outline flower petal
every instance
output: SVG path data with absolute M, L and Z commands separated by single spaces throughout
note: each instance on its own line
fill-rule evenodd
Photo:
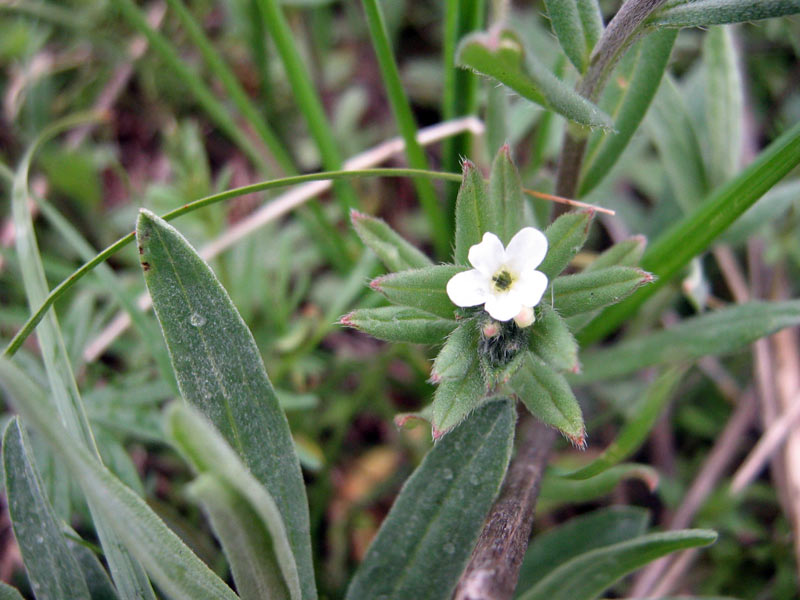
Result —
M 499 294 L 491 294 L 485 303 L 485 310 L 495 319 L 499 321 L 507 321 L 513 318 L 519 313 L 523 306 L 518 295 L 512 291 L 507 293 Z
M 541 272 L 531 269 L 527 269 L 520 274 L 518 279 L 513 283 L 513 290 L 524 306 L 532 307 L 538 305 L 548 285 L 548 277 Z
M 489 286 L 490 280 L 476 269 L 470 270 L 455 274 L 448 282 L 446 288 L 447 293 L 451 301 L 456 305 L 462 307 L 468 307 L 483 304 L 489 296 Z
M 529 269 L 534 269 L 543 261 L 548 249 L 548 241 L 544 234 L 540 231 L 532 227 L 525 227 L 515 234 L 513 238 L 511 239 L 505 252 L 505 263 L 518 275 Z
M 473 267 L 482 273 L 488 278 L 491 278 L 503 263 L 505 255 L 503 245 L 499 238 L 494 234 L 490 232 L 486 232 L 483 236 L 482 241 L 478 244 L 471 246 L 468 254 L 468 258 Z

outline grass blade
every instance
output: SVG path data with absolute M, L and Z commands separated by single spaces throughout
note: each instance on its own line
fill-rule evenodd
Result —
M 515 415 L 512 404 L 506 401 L 488 403 L 475 411 L 469 418 L 438 442 L 406 482 L 350 584 L 346 598 L 353 600 L 372 598 L 413 598 L 417 600 L 448 598 L 472 551 L 473 546 L 482 528 L 484 519 L 502 483 L 512 450 Z
M 409 166 L 413 168 L 428 169 L 429 165 L 427 158 L 421 146 L 416 139 L 417 125 L 404 89 L 388 36 L 381 8 L 377 0 L 361 0 L 363 5 L 370 34 L 381 72 L 382 78 L 395 120 L 405 144 L 405 151 Z M 450 226 L 439 203 L 435 189 L 430 181 L 418 179 L 414 182 L 419 199 L 433 233 L 433 242 L 439 257 L 444 258 L 449 255 L 451 234 Z
M 27 573 L 38 600 L 59 600 L 63 598 L 89 598 L 89 591 L 78 564 L 68 547 L 60 524 L 48 500 L 30 449 L 18 418 L 13 418 L 6 427 L 2 441 L 4 480 L 10 517 Z
M 616 328 L 645 301 L 675 276 L 694 257 L 704 250 L 741 215 L 800 162 L 800 124 L 796 124 L 771 144 L 738 176 L 714 192 L 689 215 L 673 226 L 651 245 L 642 260 L 642 268 L 653 273 L 658 278 L 655 282 L 620 304 L 606 310 L 581 333 L 579 340 L 584 345 L 599 339 Z
M 284 519 L 298 567 L 304 598 L 316 597 L 311 556 L 307 502 L 303 480 L 286 418 L 280 407 L 252 335 L 212 271 L 178 232 L 153 213 L 142 211 L 137 222 L 137 238 L 146 283 L 168 347 L 183 398 L 196 407 L 214 424 L 239 455 L 258 481 L 272 494 Z

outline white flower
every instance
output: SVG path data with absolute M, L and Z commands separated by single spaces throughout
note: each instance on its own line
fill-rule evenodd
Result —
M 469 307 L 483 304 L 490 316 L 499 321 L 506 321 L 519 316 L 518 324 L 522 327 L 532 324 L 532 307 L 539 303 L 548 285 L 548 277 L 535 269 L 545 258 L 548 247 L 547 239 L 541 231 L 527 226 L 515 234 L 506 248 L 495 234 L 488 232 L 484 234 L 481 243 L 472 246 L 467 256 L 474 269 L 456 274 L 448 281 L 446 289 L 449 297 L 454 304 L 461 307 Z

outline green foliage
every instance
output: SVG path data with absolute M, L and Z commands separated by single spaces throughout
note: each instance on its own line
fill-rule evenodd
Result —
M 299 572 L 304 598 L 315 597 L 305 489 L 286 418 L 278 403 L 254 340 L 226 293 L 210 269 L 176 230 L 150 212 L 142 211 L 137 222 L 137 238 L 144 275 L 170 354 L 183 398 L 202 412 L 221 432 L 256 478 L 272 495 L 284 520 Z
M 358 309 L 342 317 L 340 321 L 343 325 L 357 329 L 379 339 L 396 342 L 406 342 L 422 344 L 438 344 L 456 328 L 456 321 L 443 318 L 419 309 L 400 306 L 389 306 L 387 307 Z
M 508 145 L 503 145 L 495 156 L 492 166 L 488 192 L 489 196 L 488 205 L 495 214 L 489 220 L 490 225 L 488 230 L 496 234 L 506 246 L 520 228 L 519 215 L 523 214 L 523 195 L 520 175 L 511 157 L 511 151 Z
M 567 317 L 596 310 L 605 306 L 616 303 L 633 293 L 640 287 L 653 281 L 652 275 L 640 269 L 633 267 L 614 266 L 606 268 L 586 271 L 577 274 L 558 277 L 552 282 L 553 298 L 553 305 L 562 317 Z
M 456 308 L 452 303 L 447 295 L 445 287 L 447 282 L 457 273 L 463 271 L 463 267 L 452 265 L 437 265 L 424 268 L 402 271 L 379 277 L 373 280 L 370 285 L 373 289 L 381 293 L 392 303 L 420 309 L 446 319 L 453 319 Z
M 189 493 L 203 505 L 228 557 L 239 595 L 246 600 L 268 597 L 298 599 L 302 596 L 298 570 L 281 513 L 273 497 L 253 476 L 234 451 L 209 422 L 186 405 L 173 404 L 167 412 L 165 428 L 169 437 L 199 474 L 189 488 Z M 312 576 L 311 581 L 306 583 L 306 588 L 315 589 Z
M 9 514 L 29 579 L 38 599 L 85 598 L 90 594 L 77 562 L 68 547 L 62 531 L 62 527 L 49 502 L 31 452 L 18 418 L 14 418 L 7 425 L 3 435 L 3 453 L 4 483 L 8 501 Z
M 544 232 L 548 240 L 548 249 L 546 257 L 538 269 L 552 280 L 564 270 L 586 241 L 590 225 L 594 215 L 593 211 L 579 211 L 562 215 L 551 224 Z
M 744 0 L 678 0 L 667 3 L 665 7 L 657 11 L 649 17 L 647 24 L 652 27 L 694 27 L 747 22 L 778 17 L 800 13 L 800 2 L 796 0 L 774 0 L 755 2 Z
M 547 11 L 553 28 L 564 51 L 576 68 L 583 74 L 587 69 L 591 52 L 603 31 L 602 17 L 599 5 L 596 0 L 546 0 Z
M 498 233 L 500 224 L 499 219 L 500 215 L 494 202 L 490 200 L 482 175 L 475 165 L 469 161 L 463 161 L 462 166 L 462 183 L 459 189 L 456 202 L 454 263 L 468 265 L 468 253 L 471 246 L 479 243 L 484 233 L 489 232 Z
M 354 600 L 365 598 L 405 598 L 434 599 L 449 597 L 470 555 L 487 513 L 500 487 L 512 452 L 515 412 L 510 401 L 489 402 L 435 445 L 405 484 L 350 584 L 346 598 Z
M 578 352 L 578 346 L 565 320 L 548 304 L 542 303 L 536 321 L 530 329 L 529 348 L 532 353 L 557 371 L 579 371 Z
M 430 259 L 424 254 L 397 234 L 391 227 L 382 220 L 353 210 L 350 215 L 352 224 L 358 235 L 365 245 L 375 252 L 387 268 L 392 271 L 398 271 L 417 268 L 422 268 L 433 265 Z
M 591 600 L 598 597 L 603 591 L 625 575 L 658 558 L 679 550 L 709 545 L 717 539 L 716 533 L 706 530 L 685 530 L 645 535 L 626 541 L 592 550 L 565 562 L 520 596 L 520 600 Z
M 539 63 L 536 58 L 526 51 L 520 38 L 512 30 L 504 29 L 466 36 L 461 42 L 457 52 L 457 64 L 494 79 L 507 86 L 528 100 L 560 114 L 573 121 L 587 127 L 609 129 L 613 127 L 611 119 L 594 104 L 579 94 L 559 79 L 547 68 Z

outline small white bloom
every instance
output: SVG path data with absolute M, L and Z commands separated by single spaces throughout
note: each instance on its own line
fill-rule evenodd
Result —
M 529 313 L 525 309 L 529 310 L 540 302 L 548 283 L 547 276 L 536 270 L 545 257 L 548 247 L 547 239 L 541 231 L 528 226 L 515 234 L 506 248 L 495 234 L 486 231 L 480 243 L 472 246 L 467 256 L 474 269 L 456 274 L 449 280 L 446 289 L 451 301 L 458 306 L 469 307 L 482 304 L 491 317 L 499 321 L 507 321 L 518 316 L 523 310 L 526 317 Z

